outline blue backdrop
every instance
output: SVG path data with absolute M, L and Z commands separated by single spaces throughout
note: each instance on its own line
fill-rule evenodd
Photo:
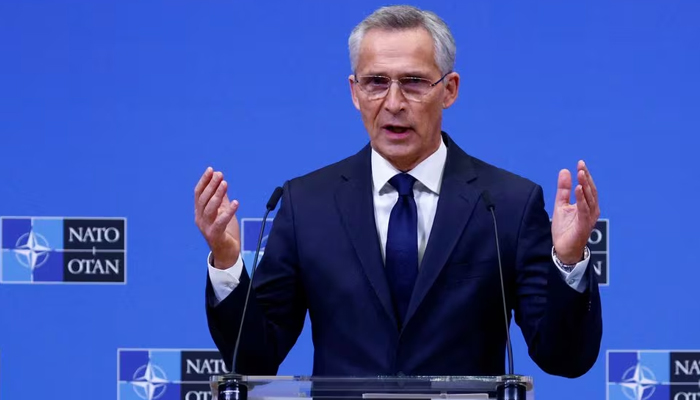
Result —
M 367 142 L 367 136 L 349 95 L 347 38 L 354 25 L 383 3 L 379 1 L 215 2 L 34 1 L 4 0 L 0 10 L 0 217 L 50 217 L 69 218 L 123 218 L 125 282 L 114 284 L 74 284 L 0 283 L 0 398 L 9 400 L 46 398 L 46 391 L 30 391 L 41 383 L 51 390 L 53 399 L 117 398 L 119 349 L 214 349 L 206 325 L 203 300 L 207 247 L 193 221 L 193 188 L 207 165 L 224 171 L 230 184 L 229 195 L 240 200 L 239 218 L 259 218 L 272 189 L 287 180 L 352 154 Z M 457 68 L 463 78 L 458 102 L 445 113 L 444 127 L 467 152 L 542 184 L 551 213 L 559 168 L 574 169 L 578 158 L 586 159 L 598 187 L 603 218 L 609 221 L 609 285 L 602 288 L 604 326 L 603 349 L 594 369 L 578 380 L 551 377 L 538 370 L 528 357 L 519 328 L 513 327 L 517 372 L 534 375 L 537 399 L 553 399 L 565 388 L 569 399 L 601 399 L 608 395 L 607 350 L 700 350 L 697 291 L 700 274 L 695 252 L 700 244 L 696 158 L 700 128 L 700 3 L 693 1 L 659 1 L 513 2 L 432 0 L 413 3 L 441 14 L 453 30 L 458 45 Z M 280 374 L 308 374 L 312 368 L 309 326 L 281 368 Z M 17 249 L 11 249 L 21 238 L 6 221 L 3 259 L 7 270 Z

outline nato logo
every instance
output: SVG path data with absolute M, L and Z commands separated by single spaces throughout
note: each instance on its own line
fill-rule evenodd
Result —
M 607 400 L 700 400 L 700 351 L 668 350 L 608 350 L 606 363 L 607 367 Z
M 0 217 L 0 283 L 9 283 L 56 284 L 63 283 L 126 284 L 126 218 L 74 218 L 52 217 Z
M 262 218 L 243 218 L 241 221 L 241 243 L 244 262 L 249 274 L 253 266 L 258 239 L 260 238 L 260 230 L 263 222 Z M 265 224 L 265 228 L 258 258 L 258 263 L 259 263 L 264 253 L 268 237 L 271 230 L 272 224 L 274 218 L 268 218 Z
M 599 286 L 609 286 L 609 219 L 599 219 L 591 233 L 588 242 L 588 246 L 591 252 L 589 266 L 593 267 L 598 280 Z
M 211 376 L 230 373 L 226 369 L 218 351 L 207 349 L 118 349 L 118 375 L 117 400 L 212 400 L 210 381 Z

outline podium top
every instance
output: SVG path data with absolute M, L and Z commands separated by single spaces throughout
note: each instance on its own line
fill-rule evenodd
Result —
M 523 384 L 527 393 L 527 399 L 534 399 L 532 377 L 517 375 L 489 376 L 387 376 L 365 377 L 289 376 L 254 376 L 229 374 L 212 376 L 210 382 L 213 400 L 224 400 L 244 397 L 240 396 L 216 395 L 229 389 L 236 390 L 237 384 L 247 391 L 246 396 L 248 400 L 269 399 L 281 400 L 306 398 L 329 399 L 489 399 L 496 398 L 497 388 L 507 382 Z

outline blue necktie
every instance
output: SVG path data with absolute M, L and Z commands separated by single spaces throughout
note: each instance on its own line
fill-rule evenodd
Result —
M 385 265 L 388 281 L 390 287 L 400 326 L 402 327 L 418 271 L 417 224 L 417 209 L 413 194 L 413 186 L 416 180 L 411 175 L 400 173 L 391 178 L 388 182 L 399 192 L 399 197 L 390 214 L 386 246 L 386 256 Z

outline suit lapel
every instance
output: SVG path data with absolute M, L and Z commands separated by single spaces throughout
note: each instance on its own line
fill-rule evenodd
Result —
M 448 154 L 436 212 L 428 242 L 417 279 L 408 308 L 406 318 L 406 326 L 442 270 L 464 230 L 470 218 L 481 193 L 475 186 L 468 184 L 476 178 L 476 174 L 470 158 L 445 135 L 445 140 L 448 145 Z
M 354 164 L 341 176 L 341 183 L 335 194 L 335 200 L 344 226 L 361 264 L 365 274 L 389 317 L 390 317 L 395 327 L 397 322 L 393 309 L 390 290 L 387 282 L 381 255 L 380 244 L 376 228 L 372 188 L 371 155 L 371 150 L 369 145 L 353 158 Z

